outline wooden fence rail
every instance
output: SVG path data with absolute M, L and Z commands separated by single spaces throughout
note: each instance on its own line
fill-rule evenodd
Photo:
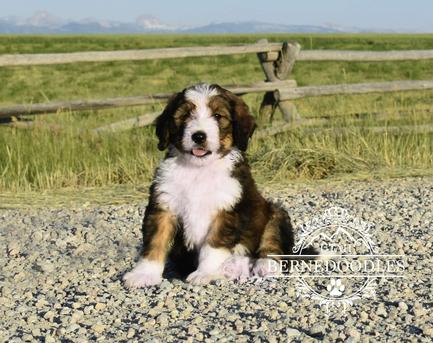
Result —
M 284 88 L 276 91 L 279 101 L 293 100 L 305 97 L 312 97 L 330 95 L 355 94 L 361 94 L 381 92 L 388 92 L 433 89 L 433 80 L 420 80 L 412 81 L 395 81 L 372 83 L 344 84 L 316 86 L 308 86 L 289 89 L 290 88 Z
M 153 49 L 112 51 L 99 51 L 43 54 L 10 54 L 0 55 L 0 66 L 40 65 L 73 63 L 82 62 L 98 62 L 119 61 L 164 59 L 205 56 L 212 56 L 238 54 L 266 52 L 274 52 L 278 53 L 281 49 L 281 43 L 259 43 L 255 44 L 238 46 L 218 46 L 196 47 L 185 47 L 175 48 Z
M 120 61 L 165 59 L 191 57 L 215 56 L 224 55 L 267 52 L 270 59 L 276 60 L 281 49 L 281 43 L 258 43 L 256 44 L 237 46 L 223 46 L 191 47 L 156 49 L 130 50 L 108 51 L 98 51 L 44 54 L 8 54 L 0 55 L 0 66 L 50 65 L 51 64 L 64 64 L 82 62 L 103 62 Z M 332 50 L 306 50 L 300 52 L 297 58 L 300 61 L 381 61 L 412 60 L 433 59 L 433 50 L 382 51 L 354 51 Z
M 58 64 L 84 62 L 98 62 L 160 59 L 256 53 L 265 75 L 265 81 L 247 85 L 229 85 L 224 87 L 239 95 L 250 93 L 265 93 L 260 109 L 261 114 L 268 115 L 271 119 L 277 106 L 281 111 L 284 119 L 289 122 L 299 118 L 293 100 L 305 97 L 342 94 L 361 94 L 368 93 L 433 89 L 433 80 L 395 81 L 371 83 L 328 85 L 297 87 L 295 80 L 289 79 L 296 61 L 384 61 L 433 59 L 433 50 L 383 51 L 350 51 L 328 50 L 310 50 L 302 51 L 299 43 L 270 43 L 266 40 L 261 40 L 255 44 L 235 46 L 184 47 L 178 48 L 152 49 L 117 51 L 101 51 L 43 54 L 12 54 L 0 55 L 0 67 Z M 117 98 L 90 100 L 82 100 L 20 105 L 0 106 L 0 119 L 15 117 L 31 114 L 55 113 L 64 110 L 94 110 L 119 107 L 144 105 L 166 100 L 172 95 L 168 93 Z M 95 130 L 97 132 L 113 131 L 149 125 L 157 114 L 151 113 L 104 126 Z M 289 123 L 280 127 L 277 131 L 283 130 L 292 125 Z
M 17 105 L 0 107 L 0 118 L 8 118 L 14 116 L 27 115 L 31 114 L 34 115 L 38 114 L 55 113 L 62 110 L 78 111 L 83 110 L 94 110 L 110 108 L 147 105 L 152 104 L 158 101 L 166 101 L 173 93 L 158 93 L 158 94 L 129 97 L 125 97 L 91 100 L 83 100 L 34 104 Z M 285 80 L 283 81 L 277 81 L 272 83 L 260 82 L 250 85 L 231 85 L 223 86 L 238 95 L 250 93 L 260 93 L 268 91 L 274 91 L 280 88 L 287 88 L 296 87 L 296 81 L 292 80 Z
M 333 50 L 305 50 L 300 52 L 297 60 L 304 61 L 357 61 L 361 62 L 368 61 L 386 61 L 409 60 L 416 60 L 433 59 L 433 50 L 422 50 L 390 51 L 355 51 Z
M 250 86 L 223 86 L 236 94 L 241 95 L 249 93 L 260 93 L 268 91 L 273 91 L 276 97 L 279 102 L 297 99 L 305 97 L 311 97 L 331 95 L 356 94 L 361 94 L 381 92 L 389 92 L 433 89 L 433 80 L 397 81 L 374 83 L 345 84 L 296 87 L 296 82 L 293 80 L 286 80 L 267 83 L 263 82 L 254 84 Z M 148 95 L 84 101 L 56 102 L 41 104 L 35 104 L 6 106 L 0 107 L 0 119 L 29 114 L 33 115 L 37 114 L 56 113 L 62 110 L 78 111 L 79 110 L 96 110 L 100 109 L 143 105 L 152 104 L 158 101 L 166 101 L 173 93 L 160 93 L 158 94 Z

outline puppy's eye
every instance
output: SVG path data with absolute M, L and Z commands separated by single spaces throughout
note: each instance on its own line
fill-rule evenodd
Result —
M 217 120 L 219 120 L 223 117 L 218 113 L 214 113 L 213 117 L 214 116 Z

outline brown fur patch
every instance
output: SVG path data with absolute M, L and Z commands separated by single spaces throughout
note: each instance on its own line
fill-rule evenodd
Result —
M 220 211 L 215 217 L 211 225 L 211 227 L 206 240 L 209 245 L 216 248 L 224 247 L 225 248 L 232 249 L 239 241 L 239 235 L 237 231 L 238 223 L 238 219 L 235 213 L 226 211 Z
M 231 149 L 233 145 L 233 137 L 231 133 L 229 133 L 220 139 L 220 147 L 219 152 L 224 153 L 224 152 L 228 153 Z
M 223 88 L 218 86 L 216 86 L 220 93 L 219 98 L 225 102 L 227 108 L 229 108 L 231 116 L 231 125 L 232 129 L 233 141 L 234 145 L 238 147 L 242 151 L 246 151 L 248 144 L 249 139 L 252 135 L 254 131 L 256 126 L 254 117 L 250 113 L 248 105 L 238 96 Z
M 282 251 L 281 243 L 280 224 L 283 219 L 281 213 L 277 213 L 273 212 L 264 229 L 263 233 L 261 237 L 260 244 L 257 252 L 259 257 L 262 258 L 266 257 L 269 254 L 283 254 L 283 249 Z
M 270 254 L 274 255 L 287 254 L 291 254 L 293 245 L 293 233 L 289 218 L 285 210 L 274 204 L 265 200 L 258 191 L 251 174 L 248 164 L 244 162 L 237 165 L 232 175 L 241 183 L 243 192 L 241 200 L 232 210 L 219 212 L 214 218 L 208 238 L 208 242 L 214 247 L 223 247 L 231 249 L 237 244 L 241 244 L 249 250 L 252 256 L 258 258 L 266 257 Z
M 175 218 L 171 212 L 167 211 L 158 211 L 157 213 L 150 215 L 147 219 L 148 225 L 154 227 L 148 229 L 152 229 L 152 235 L 149 240 L 147 247 L 143 253 L 143 257 L 153 261 L 164 262 L 171 244 L 174 237 L 175 229 Z M 145 226 L 146 222 L 142 225 Z
M 232 118 L 230 103 L 226 99 L 220 95 L 216 95 L 211 98 L 209 102 L 209 107 L 213 115 L 218 114 L 219 116 L 218 123 L 220 134 L 220 146 L 219 153 L 225 154 L 229 152 L 233 146 Z
M 220 95 L 216 95 L 211 98 L 210 99 L 208 105 L 210 109 L 213 114 L 217 113 L 220 114 L 221 118 L 221 124 L 219 124 L 223 127 L 229 126 L 231 121 L 231 108 L 230 104 L 225 98 Z
M 178 107 L 174 114 L 174 120 L 175 124 L 178 129 L 186 124 L 186 123 L 190 117 L 191 112 L 195 109 L 195 105 L 191 102 L 187 101 L 185 101 L 182 105 Z

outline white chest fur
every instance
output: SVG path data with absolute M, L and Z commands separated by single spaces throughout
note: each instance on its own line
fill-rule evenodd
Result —
M 235 151 L 222 158 L 202 166 L 196 166 L 186 163 L 179 157 L 168 158 L 162 162 L 157 177 L 157 189 L 160 194 L 158 200 L 160 204 L 167 207 L 183 221 L 185 240 L 189 248 L 201 246 L 208 232 L 211 223 L 218 211 L 231 209 L 241 197 L 241 187 L 239 182 L 230 175 L 235 161 L 242 156 Z

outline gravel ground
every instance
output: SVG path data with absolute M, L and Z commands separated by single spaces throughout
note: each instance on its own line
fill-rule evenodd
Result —
M 232 341 L 347 341 L 418 341 L 431 342 L 433 338 L 432 236 L 433 208 L 433 178 L 413 178 L 382 182 L 361 182 L 294 189 L 266 190 L 266 196 L 281 200 L 289 210 L 295 224 L 299 225 L 319 212 L 336 205 L 347 208 L 355 215 L 376 224 L 374 235 L 381 253 L 406 254 L 406 279 L 380 280 L 376 298 L 357 303 L 345 313 L 340 312 L 329 317 L 313 300 L 296 299 L 294 279 L 272 279 L 257 283 L 252 281 L 241 284 L 219 281 L 209 286 L 192 286 L 180 280 L 166 280 L 158 287 L 134 290 L 126 289 L 121 280 L 122 274 L 133 266 L 140 243 L 140 225 L 145 204 L 83 208 L 0 210 L 0 264 L 1 268 L 0 285 L 0 340 L 12 342 L 25 341 L 66 342 L 105 341 L 177 341 L 181 340 Z

